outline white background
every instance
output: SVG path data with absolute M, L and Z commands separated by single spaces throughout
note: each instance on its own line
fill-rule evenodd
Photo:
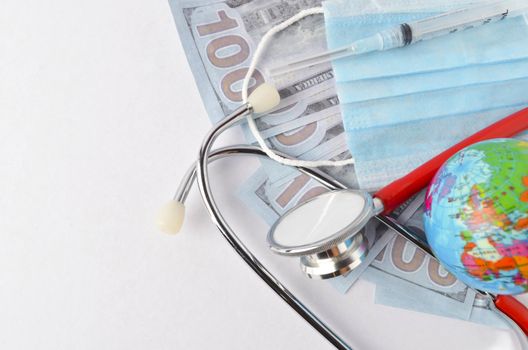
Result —
M 157 207 L 172 196 L 179 180 L 193 159 L 203 135 L 210 126 L 184 55 L 167 0 L 18 1 L 2 0 L 0 4 L 0 349 L 203 349 L 209 347 L 220 349 L 331 348 L 328 344 L 271 291 L 233 252 L 209 222 L 195 192 L 191 193 L 188 222 L 182 236 L 171 237 L 158 233 L 153 223 Z M 207 256 L 207 261 L 193 254 L 197 248 Z
M 203 135 L 210 126 L 180 44 L 167 0 L 74 1 L 70 0 L 40 1 L 1 0 L 0 5 L 0 349 L 205 349 L 331 349 L 329 345 L 268 288 L 233 252 L 209 221 L 194 190 L 187 206 L 189 215 L 182 235 L 173 237 L 158 233 L 153 221 L 157 208 L 172 196 L 180 178 L 194 159 Z M 394 326 L 389 329 L 375 329 L 359 317 L 350 316 L 368 341 L 373 338 L 369 333 L 382 335 L 375 341 L 406 349 L 427 342 L 435 332 L 435 326 L 453 330 L 466 323 L 378 306 L 363 315 L 372 324 L 379 315 Z M 407 342 L 391 342 L 405 329 Z M 368 310 L 372 299 L 356 300 Z M 421 325 L 424 329 L 418 332 L 412 328 Z M 476 332 L 487 332 L 473 325 Z

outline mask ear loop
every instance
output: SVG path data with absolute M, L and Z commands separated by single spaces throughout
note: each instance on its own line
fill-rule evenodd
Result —
M 322 6 L 304 10 L 293 16 L 287 20 L 271 28 L 262 38 L 258 45 L 243 82 L 242 91 L 242 98 L 245 104 L 248 100 L 248 88 L 250 79 L 263 52 L 273 35 L 285 29 L 303 18 L 311 15 L 324 14 Z M 336 167 L 354 164 L 354 158 L 336 161 L 328 160 L 312 161 L 298 160 L 285 158 L 276 154 L 273 150 L 269 148 L 260 133 L 252 116 L 248 115 L 247 119 L 250 130 L 261 148 L 266 154 L 270 158 L 282 164 L 297 167 L 320 167 L 325 166 Z

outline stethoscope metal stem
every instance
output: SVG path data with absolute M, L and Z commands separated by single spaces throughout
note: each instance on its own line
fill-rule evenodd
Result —
M 240 107 L 213 127 L 205 137 L 200 150 L 199 160 L 202 155 L 210 154 L 210 149 L 216 138 L 219 135 L 225 130 L 239 122 L 252 112 L 252 108 L 248 103 Z M 184 203 L 189 192 L 197 176 L 197 167 L 199 166 L 199 162 L 192 165 L 184 176 L 173 198 L 174 200 Z M 222 151 L 216 155 L 223 153 Z M 225 152 L 229 154 L 229 151 Z
M 183 177 L 181 182 L 173 198 L 173 200 L 183 203 L 185 202 L 194 182 L 196 178 L 196 164 L 193 164 L 187 171 Z
M 221 226 L 226 227 L 228 226 L 224 219 L 221 215 L 217 215 L 218 211 L 211 193 L 210 182 L 208 176 L 208 170 L 209 154 L 213 144 L 219 135 L 227 129 L 240 121 L 252 113 L 252 107 L 246 103 L 215 125 L 206 135 L 201 145 L 196 166 L 197 167 L 196 174 L 198 186 L 204 200 L 204 204 L 211 215 L 211 217 L 216 226 Z

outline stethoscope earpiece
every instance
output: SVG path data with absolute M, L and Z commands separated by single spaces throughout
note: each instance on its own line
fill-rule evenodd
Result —
M 159 211 L 157 216 L 156 223 L 159 229 L 163 232 L 169 234 L 177 234 L 180 230 L 183 224 L 185 215 L 185 207 L 183 203 L 179 201 L 175 200 L 171 200 L 161 207 Z
M 280 102 L 280 96 L 276 88 L 272 85 L 267 83 L 263 83 L 256 88 L 249 96 L 247 101 L 253 109 L 253 113 L 264 113 L 269 111 L 277 106 Z

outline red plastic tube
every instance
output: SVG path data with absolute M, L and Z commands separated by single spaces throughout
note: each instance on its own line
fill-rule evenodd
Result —
M 412 196 L 420 191 L 428 185 L 440 167 L 451 157 L 459 151 L 472 144 L 482 141 L 497 138 L 508 138 L 520 133 L 528 128 L 528 108 L 527 108 L 505 118 L 476 133 L 459 143 L 446 150 L 414 170 L 405 176 L 395 181 L 378 191 L 374 196 L 380 199 L 384 206 L 384 210 L 383 214 L 389 214 Z
M 501 295 L 497 296 L 494 302 L 497 309 L 506 315 L 520 327 L 524 333 L 528 336 L 528 314 L 527 310 L 524 305 L 512 296 Z

